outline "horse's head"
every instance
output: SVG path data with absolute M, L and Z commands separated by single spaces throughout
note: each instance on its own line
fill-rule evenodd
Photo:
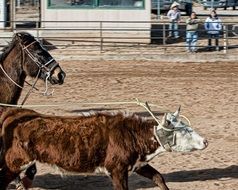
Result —
M 22 57 L 23 61 L 22 60 L 23 66 L 23 70 L 25 71 L 26 75 L 33 77 L 38 77 L 43 80 L 48 80 L 52 84 L 63 84 L 65 76 L 66 76 L 65 72 L 63 71 L 59 65 L 50 54 L 42 45 L 39 41 L 30 34 L 25 32 L 19 32 L 15 34 L 15 38 L 13 39 L 17 40 L 20 46 L 22 52 L 23 58 Z
M 182 121 L 181 117 L 179 116 L 180 108 L 174 113 L 169 113 L 165 114 L 163 118 L 161 123 L 162 127 L 158 126 L 156 130 L 156 133 L 162 144 L 168 147 L 173 151 L 182 152 L 187 152 L 195 150 L 201 150 L 206 148 L 208 144 L 207 140 L 194 131 L 186 122 Z

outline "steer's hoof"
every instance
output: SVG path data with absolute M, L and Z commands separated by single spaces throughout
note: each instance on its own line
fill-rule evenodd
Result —
M 26 190 L 26 188 L 24 186 L 22 181 L 19 181 L 16 185 L 16 190 Z

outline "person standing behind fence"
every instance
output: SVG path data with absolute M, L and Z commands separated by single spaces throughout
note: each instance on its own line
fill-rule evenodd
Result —
M 181 17 L 181 13 L 179 9 L 178 8 L 179 4 L 176 2 L 175 2 L 171 5 L 171 9 L 168 11 L 167 15 L 170 21 L 169 26 L 169 34 L 168 38 L 169 37 L 179 38 L 178 25 L 178 24 L 180 21 Z
M 212 46 L 212 39 L 215 39 L 215 42 L 216 50 L 219 51 L 219 38 L 220 32 L 222 28 L 221 20 L 218 17 L 215 10 L 212 10 L 210 15 L 205 21 L 204 27 L 207 32 L 208 36 L 208 50 L 211 50 Z
M 198 28 L 200 20 L 199 18 L 198 20 L 196 13 L 194 12 L 192 12 L 190 16 L 186 21 L 186 47 L 188 52 L 195 52 L 197 51 L 197 47 L 196 47 L 198 39 Z

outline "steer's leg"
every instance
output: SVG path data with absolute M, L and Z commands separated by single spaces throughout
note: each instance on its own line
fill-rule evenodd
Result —
M 157 185 L 162 189 L 160 190 L 169 190 L 169 189 L 165 183 L 165 181 L 161 174 L 158 171 L 148 164 L 144 166 L 137 170 L 136 173 L 142 176 L 150 179 Z
M 32 183 L 34 179 L 34 177 L 37 171 L 36 166 L 36 164 L 34 164 L 29 167 L 27 169 L 25 173 L 25 175 L 22 179 L 22 180 L 18 182 L 21 184 L 23 184 L 24 188 L 26 188 L 27 189 L 32 187 Z
M 6 190 L 8 185 L 9 185 L 9 183 L 13 181 L 20 173 L 19 171 L 19 173 L 15 173 L 11 171 L 10 170 L 5 164 L 2 169 L 1 167 L 0 174 L 0 190 Z
M 123 171 L 116 168 L 114 168 L 111 173 L 112 181 L 114 189 L 115 190 L 128 190 L 128 171 L 126 170 Z

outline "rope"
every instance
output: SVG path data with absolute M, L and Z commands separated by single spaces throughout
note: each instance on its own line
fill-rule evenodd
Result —
M 176 131 L 173 129 L 169 129 L 163 126 L 159 120 L 152 112 L 147 102 L 144 103 L 140 101 L 136 98 L 135 101 L 116 102 L 110 102 L 92 103 L 81 103 L 73 104 L 74 106 L 77 105 L 111 105 L 134 104 L 144 107 L 150 114 L 154 120 L 158 123 L 158 126 L 154 126 L 154 128 L 153 133 L 157 141 L 164 150 L 168 151 L 172 151 L 171 146 L 172 145 L 167 144 L 163 144 L 160 139 L 157 133 L 158 128 L 162 129 L 166 131 Z M 68 104 L 61 104 L 43 105 L 23 105 L 24 103 L 22 105 L 18 105 L 6 104 L 0 103 L 0 106 L 17 107 L 21 107 L 19 108 L 26 107 L 24 108 L 41 107 L 60 107 L 70 105 Z M 187 120 L 189 124 L 189 126 L 191 126 L 191 122 L 190 121 L 186 116 L 182 115 L 179 116 Z M 151 104 L 151 106 L 158 107 L 157 105 L 153 104 Z M 175 138 L 173 138 L 173 141 L 175 141 Z
M 45 79 L 45 91 L 43 93 L 44 96 L 48 96 L 52 95 L 53 97 L 54 90 L 53 88 L 52 92 L 49 93 L 48 90 L 48 80 L 50 76 L 50 72 L 47 72 L 47 77 Z
M 39 70 L 34 83 L 33 83 L 31 87 L 27 93 L 21 104 L 22 107 L 26 101 L 34 88 L 39 78 L 39 75 L 41 71 L 39 68 Z
M 36 108 L 53 107 L 68 107 L 75 106 L 73 107 L 80 106 L 98 105 L 120 105 L 131 104 L 138 105 L 142 106 L 143 105 L 137 98 L 136 101 L 127 101 L 109 102 L 86 102 L 76 103 L 58 104 L 35 104 L 27 105 L 29 104 L 22 105 L 18 105 L 10 104 L 0 103 L 0 106 L 8 107 L 25 108 Z M 187 120 L 190 126 L 191 126 L 191 123 L 189 119 L 185 116 L 180 114 L 180 117 L 182 117 Z M 150 104 L 151 108 L 152 107 L 160 108 L 157 104 Z M 164 111 L 164 113 L 168 113 L 170 111 Z M 156 120 L 158 120 L 157 117 Z M 153 115 L 152 117 L 154 118 Z
M 101 103 L 94 102 L 88 103 L 84 102 L 80 103 L 72 103 L 68 104 L 70 103 L 64 104 L 44 104 L 46 105 L 40 104 L 35 104 L 27 105 L 27 104 L 22 106 L 22 105 L 7 104 L 1 103 L 0 102 L 0 106 L 13 107 L 17 107 L 32 108 L 37 107 L 35 108 L 40 107 L 58 107 L 73 106 L 94 105 L 115 105 L 132 104 L 137 104 L 137 102 L 135 101 L 123 101 L 125 102 L 121 101 L 123 102 L 99 102 Z
M 191 123 L 189 119 L 185 116 L 180 114 L 179 116 L 185 119 L 186 120 L 187 120 L 189 126 L 191 126 Z
M 3 72 L 12 83 L 13 83 L 18 87 L 22 89 L 24 88 L 18 84 L 8 75 L 0 63 L 0 67 Z
M 53 107 L 58 107 L 81 106 L 98 105 L 119 105 L 132 104 L 141 106 L 145 108 L 151 115 L 156 121 L 157 123 L 161 123 L 160 122 L 154 115 L 151 111 L 146 108 L 145 103 L 140 102 L 136 97 L 135 101 L 127 101 L 109 102 L 93 102 L 89 103 L 87 102 L 76 103 L 58 104 L 47 104 L 43 105 L 43 104 L 19 105 L 10 104 L 0 103 L 0 106 L 8 107 L 25 108 L 36 108 Z M 189 119 L 185 116 L 180 114 L 180 116 L 188 121 L 189 126 L 191 126 L 191 123 Z M 159 108 L 159 106 L 155 104 L 150 104 L 151 107 L 155 107 Z M 164 111 L 164 113 L 168 113 L 170 111 Z
M 151 110 L 147 102 L 146 103 L 140 102 L 137 98 L 136 100 L 138 105 L 142 106 L 143 107 L 149 112 L 152 117 L 158 124 L 157 128 L 158 126 L 161 130 L 161 128 L 165 130 L 166 131 L 174 131 L 171 129 L 165 128 L 162 124 L 161 126 L 161 122 L 158 120 L 157 116 L 156 118 L 155 116 Z

